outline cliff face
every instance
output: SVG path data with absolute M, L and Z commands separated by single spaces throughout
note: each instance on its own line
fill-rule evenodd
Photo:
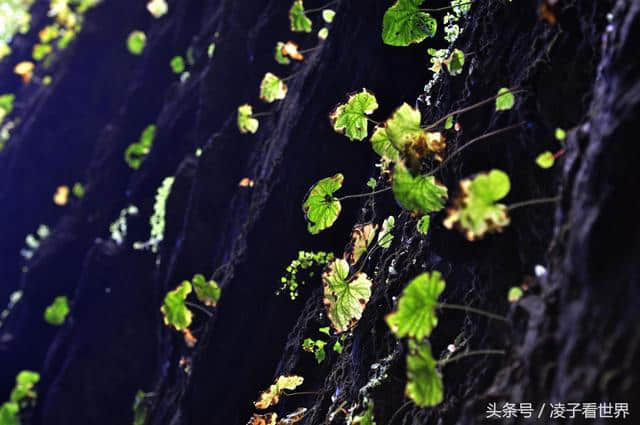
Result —
M 23 419 L 33 424 L 132 424 L 131 406 L 137 389 L 150 393 L 148 425 L 245 424 L 253 412 L 252 400 L 280 373 L 304 375 L 307 394 L 282 400 L 280 414 L 307 406 L 304 424 L 331 424 L 332 413 L 372 398 L 377 424 L 481 424 L 488 403 L 604 401 L 632 403 L 638 395 L 638 286 L 639 201 L 634 195 L 640 172 L 635 165 L 640 97 L 640 66 L 634 51 L 640 30 L 640 5 L 630 1 L 561 1 L 553 7 L 556 24 L 540 18 L 538 1 L 484 1 L 474 5 L 456 46 L 469 54 L 462 76 L 441 78 L 426 94 L 422 89 L 431 76 L 425 44 L 407 48 L 386 47 L 380 40 L 381 21 L 389 1 L 335 1 L 336 17 L 327 40 L 290 34 L 287 16 L 291 3 L 274 0 L 169 1 L 170 14 L 158 20 L 125 0 L 109 0 L 89 12 L 79 37 L 55 63 L 52 86 L 19 88 L 16 112 L 23 120 L 0 155 L 0 270 L 2 299 L 18 287 L 25 293 L 0 329 L 1 397 L 6 400 L 18 370 L 40 370 L 37 407 Z M 328 114 L 347 94 L 366 87 L 376 94 L 382 118 L 403 102 L 419 105 L 427 122 L 494 95 L 498 87 L 522 87 L 514 110 L 497 114 L 488 106 L 460 116 L 461 131 L 447 142 L 453 147 L 493 130 L 521 122 L 517 129 L 474 144 L 438 174 L 453 194 L 461 178 L 497 167 L 510 173 L 512 184 L 509 202 L 561 195 L 559 203 L 515 209 L 507 231 L 472 244 L 442 226 L 442 216 L 435 216 L 428 236 L 417 234 L 414 217 L 401 212 L 390 193 L 346 202 L 335 226 L 315 237 L 308 234 L 300 206 L 309 187 L 319 179 L 342 171 L 345 176 L 344 194 L 365 192 L 367 178 L 377 176 L 375 155 L 367 142 L 350 142 L 330 129 Z M 320 366 L 300 347 L 326 323 L 319 278 L 309 279 L 296 302 L 276 294 L 284 269 L 299 250 L 343 252 L 354 223 L 380 222 L 391 213 L 397 216 L 392 248 L 372 256 L 364 270 L 374 279 L 373 296 L 340 354 L 331 352 Z M 430 410 L 404 404 L 406 345 L 397 342 L 384 322 L 403 286 L 422 270 L 441 270 L 447 281 L 446 300 L 508 315 L 508 325 L 459 312 L 444 313 L 430 342 L 437 357 L 453 342 L 461 347 L 507 349 L 506 356 L 469 358 L 444 368 L 445 402 Z M 192 329 L 199 342 L 189 349 L 180 334 L 163 325 L 159 308 L 166 293 L 198 272 L 215 278 L 223 295 L 211 318 L 197 313 Z M 291 77 L 286 100 L 259 109 L 268 112 L 255 136 L 240 135 L 235 124 L 236 107 L 245 102 L 258 106 L 258 88 L 265 71 Z M 166 207 L 166 230 L 158 254 L 132 249 L 133 242 L 147 240 L 156 190 L 166 176 L 176 176 Z M 123 161 L 124 150 L 152 122 L 158 126 L 152 149 L 137 172 Z M 312 50 L 303 63 L 287 68 L 273 62 L 274 44 L 292 38 Z M 54 228 L 23 271 L 19 254 L 24 238 L 42 222 Z M 72 299 L 72 311 L 64 326 L 55 328 L 42 321 L 42 312 L 58 294 Z M 564 155 L 551 171 L 534 165 L 538 152 L 559 147 L 552 134 L 557 127 L 569 129 Z M 85 181 L 87 195 L 63 209 L 50 202 L 57 185 Z M 139 214 L 128 218 L 126 242 L 119 245 L 109 237 L 109 226 L 130 203 L 139 207 Z M 133 29 L 143 29 L 149 38 L 143 56 L 128 54 L 124 40 Z M 182 83 L 167 64 L 190 48 L 195 61 Z M 517 305 L 506 302 L 507 290 L 527 280 L 530 290 Z M 537 263 L 549 269 L 543 277 L 532 278 Z M 18 81 L 8 81 L 2 90 L 18 91 Z M 361 391 L 376 376 L 381 382 L 371 390 Z M 251 188 L 237 186 L 244 177 L 254 180 Z M 206 53 L 211 41 L 217 45 L 212 59 Z M 322 7 L 321 1 L 307 1 L 306 8 Z M 2 65 L 3 76 L 10 74 L 11 64 Z M 343 423 L 343 414 L 336 414 L 332 423 Z

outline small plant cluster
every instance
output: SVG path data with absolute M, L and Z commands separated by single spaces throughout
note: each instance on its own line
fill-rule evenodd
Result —
M 304 351 L 314 354 L 317 363 L 322 363 L 326 358 L 325 346 L 330 343 L 327 339 L 321 338 L 315 340 L 311 338 L 306 338 L 303 342 L 302 347 Z M 343 345 L 347 335 L 343 334 L 333 339 L 332 350 L 339 354 L 343 352 Z M 323 327 L 317 330 L 331 339 L 330 327 Z
M 322 19 L 326 25 L 332 24 L 336 14 L 334 10 L 328 8 L 331 4 L 315 9 L 308 10 L 304 8 L 303 0 L 294 0 L 289 12 L 290 30 L 295 33 L 311 33 L 313 29 L 313 22 L 308 15 L 321 11 Z M 264 102 L 270 104 L 285 98 L 288 90 L 286 82 L 297 74 L 282 78 L 271 72 L 266 72 L 261 82 L 259 98 Z M 298 62 L 304 61 L 306 53 L 313 51 L 317 47 L 301 50 L 296 42 L 290 40 L 276 42 L 274 57 L 277 64 L 285 66 Z M 237 125 L 241 134 L 255 134 L 259 128 L 259 116 L 271 115 L 267 112 L 255 113 L 252 105 L 246 103 L 238 107 L 237 114 Z M 329 28 L 325 25 L 317 34 L 321 42 L 329 36 Z
M 295 375 L 282 375 L 276 378 L 275 382 L 266 389 L 260 393 L 258 400 L 254 402 L 254 406 L 258 409 L 265 410 L 278 404 L 282 396 L 291 395 L 284 392 L 287 390 L 294 390 L 300 386 L 304 381 L 303 377 Z M 298 408 L 293 412 L 278 420 L 278 415 L 274 412 L 260 414 L 254 413 L 247 425 L 294 425 L 303 419 L 307 410 L 306 408 Z
M 320 268 L 324 266 L 334 259 L 334 254 L 322 251 L 316 252 L 298 251 L 298 257 L 291 262 L 289 266 L 287 266 L 285 275 L 281 277 L 282 286 L 279 291 L 288 291 L 291 299 L 294 300 L 298 297 L 300 285 L 304 284 L 306 280 L 300 280 L 298 274 L 300 272 L 307 272 L 306 276 L 310 278 L 314 276 L 315 272 L 309 269 L 314 268 Z
M 171 189 L 175 178 L 171 176 L 164 179 L 161 185 L 158 189 L 155 197 L 154 212 L 149 221 L 151 228 L 149 240 L 145 242 L 138 242 L 134 243 L 134 249 L 150 249 L 153 253 L 157 253 L 160 244 L 164 238 L 165 222 L 165 211 L 167 200 L 171 192 Z
M 135 205 L 130 205 L 124 208 L 120 211 L 119 216 L 109 227 L 110 235 L 111 239 L 118 245 L 122 245 L 126 238 L 128 230 L 127 227 L 127 220 L 129 216 L 134 216 L 138 214 L 139 210 Z
M 191 281 L 185 280 L 175 289 L 167 293 L 160 309 L 163 315 L 165 325 L 172 327 L 176 330 L 183 333 L 187 346 L 193 347 L 198 340 L 191 333 L 189 329 L 193 319 L 193 313 L 188 307 L 196 308 L 201 311 L 210 316 L 211 314 L 207 309 L 187 301 L 188 296 L 194 291 L 197 299 L 206 307 L 215 307 L 221 295 L 221 289 L 217 283 L 212 279 L 207 280 L 202 274 L 195 274 Z
M 20 415 L 20 411 L 34 405 L 37 395 L 34 387 L 40 379 L 39 373 L 28 370 L 22 370 L 16 377 L 15 386 L 11 392 L 9 400 L 0 405 L 0 424 L 5 425 L 21 425 Z
M 138 170 L 145 158 L 151 150 L 154 138 L 155 138 L 156 126 L 154 125 L 148 125 L 143 131 L 138 141 L 129 145 L 125 151 L 124 158 L 129 167 L 135 170 Z
M 46 322 L 50 324 L 55 326 L 59 326 L 63 325 L 70 310 L 68 298 L 65 296 L 58 296 L 53 300 L 52 304 L 46 307 L 44 314 L 44 318 Z

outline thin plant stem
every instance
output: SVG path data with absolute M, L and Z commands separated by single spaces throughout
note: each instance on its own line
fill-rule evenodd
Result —
M 400 408 L 398 408 L 391 418 L 388 423 L 388 425 L 392 425 L 394 421 L 401 411 L 405 409 L 407 406 L 411 405 L 412 401 L 407 401 L 407 402 L 403 404 Z
M 320 48 L 320 46 L 317 46 L 306 49 L 300 50 L 299 49 L 299 53 L 302 54 L 308 53 L 318 49 Z
M 361 194 L 347 195 L 336 199 L 339 201 L 342 201 L 348 199 L 359 198 L 371 196 L 388 191 L 392 189 L 390 186 L 386 188 L 375 191 Z
M 498 94 L 490 98 L 481 101 L 471 105 L 451 112 L 446 115 L 440 119 L 429 125 L 423 128 L 429 130 L 434 128 L 446 121 L 450 116 L 458 115 L 469 111 L 477 108 L 491 102 L 500 97 L 505 95 L 512 94 L 514 95 L 519 93 L 526 92 L 526 90 L 514 88 L 510 88 L 509 91 L 501 94 Z
M 463 305 L 452 304 L 442 303 L 438 303 L 436 307 L 447 309 L 458 310 L 473 313 L 487 317 L 491 319 L 497 320 L 505 322 L 509 320 L 502 316 L 482 310 L 467 306 Z
M 375 252 L 380 246 L 376 241 L 376 245 L 367 252 L 367 254 L 361 262 L 360 266 L 358 269 L 352 276 L 354 276 L 362 271 L 368 260 Z
M 519 208 L 527 206 L 543 204 L 550 203 L 554 203 L 560 200 L 560 196 L 554 196 L 556 197 L 541 198 L 529 200 L 512 204 L 506 207 L 508 211 L 512 211 Z
M 338 0 L 335 0 L 329 3 L 328 3 L 321 7 L 313 9 L 305 10 L 305 14 L 308 14 L 317 12 L 322 11 L 338 2 Z
M 473 1 L 469 1 L 469 2 L 457 4 L 458 5 L 453 5 L 445 7 L 438 8 L 424 9 L 420 9 L 421 11 L 428 12 L 436 12 L 441 11 L 450 10 L 456 7 L 468 5 L 470 5 L 474 3 Z
M 503 350 L 486 349 L 488 350 L 478 350 L 468 351 L 456 356 L 446 359 L 438 361 L 438 365 L 443 366 L 457 361 L 467 357 L 483 355 L 504 355 L 507 353 Z
M 198 310 L 206 314 L 208 317 L 212 317 L 213 315 L 212 313 L 203 307 L 197 304 L 186 301 L 185 300 L 185 305 L 189 306 Z
M 427 176 L 432 176 L 443 168 L 450 160 L 470 146 L 477 142 L 482 140 L 522 126 L 526 122 L 521 122 L 516 124 L 486 133 L 471 140 L 463 145 L 457 149 L 440 163 L 436 168 L 427 174 Z
M 306 391 L 308 392 L 293 392 L 295 393 L 284 392 L 282 393 L 286 396 L 298 396 L 313 395 L 317 395 L 320 393 L 316 392 Z
M 375 125 L 380 125 L 380 122 L 379 122 L 367 117 L 367 120 Z
M 251 117 L 255 118 L 263 116 L 269 116 L 275 114 L 272 112 L 261 112 L 252 114 L 251 113 Z
M 302 70 L 301 70 L 281 79 L 281 81 L 285 82 L 290 80 L 294 78 L 302 72 Z

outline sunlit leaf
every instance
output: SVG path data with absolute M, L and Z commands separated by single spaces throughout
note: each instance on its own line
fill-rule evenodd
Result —
M 322 16 L 323 20 L 327 23 L 332 23 L 336 14 L 336 13 L 334 10 L 330 9 L 326 9 L 322 11 Z
M 364 309 L 370 298 L 372 284 L 365 273 L 358 273 L 348 279 L 349 265 L 347 261 L 342 259 L 338 259 L 328 265 L 322 276 L 324 291 L 324 303 L 327 310 L 327 315 L 334 329 L 338 332 L 344 332 L 356 325 L 362 315 Z
M 259 127 L 259 123 L 258 119 L 252 117 L 253 111 L 252 105 L 245 104 L 238 107 L 237 114 L 237 124 L 239 131 L 243 134 L 249 133 L 254 134 L 256 133 Z
M 515 303 L 521 299 L 524 293 L 522 289 L 519 287 L 511 287 L 508 293 L 508 301 L 511 303 Z
M 64 185 L 57 187 L 56 191 L 53 198 L 55 204 L 59 206 L 63 206 L 67 204 L 69 196 L 70 191 L 68 186 Z
M 335 131 L 339 133 L 343 133 L 351 140 L 362 140 L 366 138 L 368 134 L 368 121 L 367 116 L 374 112 L 378 108 L 378 104 L 374 95 L 365 89 L 360 92 L 350 95 L 346 103 L 337 106 L 330 116 L 332 125 Z
M 449 74 L 453 76 L 461 74 L 465 61 L 465 56 L 463 52 L 458 49 L 454 49 L 449 57 L 445 63 L 447 67 Z
M 295 43 L 291 41 L 288 41 L 282 45 L 282 55 L 297 61 L 302 61 L 304 58 L 303 54 L 299 50 L 299 46 Z
M 44 314 L 44 318 L 46 322 L 52 325 L 59 326 L 63 324 L 70 310 L 69 307 L 68 300 L 66 296 L 59 296 L 54 299 L 53 303 L 46 308 Z
M 317 35 L 320 40 L 325 40 L 328 38 L 329 34 L 329 29 L 325 27 L 323 27 L 323 28 L 319 30 Z
M 513 108 L 515 101 L 515 97 L 511 91 L 507 88 L 500 88 L 497 94 L 496 103 L 496 111 L 509 110 Z
M 397 310 L 386 317 L 386 321 L 390 328 L 397 338 L 409 337 L 419 340 L 429 336 L 438 322 L 436 312 L 436 308 L 438 304 L 438 298 L 445 288 L 445 283 L 441 275 L 437 270 L 430 273 L 423 273 L 416 277 L 407 285 L 398 301 Z
M 369 178 L 367 182 L 367 186 L 372 189 L 375 189 L 377 185 L 377 181 L 373 178 Z
M 391 245 L 394 238 L 392 232 L 395 226 L 395 216 L 390 216 L 384 220 L 382 225 L 382 229 L 378 236 L 378 245 L 384 249 L 388 249 Z
M 420 10 L 420 6 L 425 0 L 399 0 L 385 12 L 383 19 L 383 24 L 382 37 L 385 44 L 396 46 L 407 46 L 413 43 L 418 43 L 429 37 L 434 37 L 437 27 L 437 21 L 428 13 Z
M 284 376 L 280 375 L 271 386 L 260 394 L 258 400 L 254 404 L 256 408 L 264 410 L 271 406 L 278 404 L 281 395 L 284 390 L 293 390 L 302 384 L 304 380 L 303 377 L 294 375 L 288 376 Z
M 428 232 L 430 224 L 430 216 L 428 215 L 423 215 L 425 216 L 421 217 L 417 224 L 417 232 L 423 235 L 426 235 Z
M 84 186 L 81 183 L 77 182 L 75 182 L 71 190 L 73 194 L 76 198 L 83 198 L 85 194 L 85 190 Z
M 22 61 L 17 64 L 14 68 L 14 73 L 22 77 L 24 83 L 26 84 L 30 82 L 32 77 L 35 66 L 33 62 L 27 61 Z
M 195 291 L 196 296 L 200 302 L 207 306 L 211 306 L 215 307 L 221 295 L 221 290 L 217 283 L 213 280 L 208 280 L 201 274 L 196 274 L 192 280 L 192 284 Z
M 187 281 L 183 281 L 181 285 L 174 290 L 168 292 L 165 297 L 161 310 L 164 317 L 164 323 L 168 326 L 173 326 L 175 329 L 180 331 L 188 328 L 192 321 L 193 314 L 187 307 L 185 303 L 186 298 L 192 292 L 192 285 Z
M 312 30 L 312 21 L 306 16 L 302 0 L 295 0 L 289 12 L 290 27 L 292 32 L 303 32 L 310 33 Z
M 26 398 L 36 398 L 37 395 L 34 389 L 35 385 L 40 381 L 40 374 L 36 372 L 28 370 L 21 370 L 16 377 L 15 385 L 11 393 L 10 398 L 11 402 L 19 403 Z
M 443 399 L 443 384 L 441 375 L 436 368 L 437 364 L 436 360 L 432 357 L 431 348 L 429 342 L 417 342 L 411 339 L 409 342 L 409 353 L 407 356 L 407 377 L 406 394 L 417 406 L 424 407 L 430 407 L 435 406 L 441 403 Z
M 4 94 L 0 96 L 0 124 L 2 123 L 5 117 L 11 113 L 13 109 L 13 105 L 15 98 L 15 94 Z
M 536 164 L 541 168 L 546 169 L 550 168 L 554 165 L 555 159 L 554 155 L 551 151 L 546 151 L 536 157 Z
M 440 132 L 426 132 L 421 127 L 421 112 L 404 102 L 392 115 L 385 123 L 386 134 L 391 144 L 411 160 L 415 162 L 429 155 L 433 155 L 436 159 L 441 160 L 441 155 L 446 147 L 445 138 Z
M 414 178 L 402 163 L 398 163 L 394 170 L 392 188 L 396 201 L 405 209 L 411 212 L 422 214 L 426 214 L 439 211 L 444 208 L 444 204 L 448 197 L 448 192 L 446 187 L 437 182 L 434 176 L 419 175 Z
M 156 128 L 155 125 L 150 125 L 145 128 L 141 134 L 139 141 L 129 145 L 125 152 L 124 158 L 126 163 L 133 169 L 136 170 L 139 168 L 151 149 L 155 135 Z
M 172 72 L 176 74 L 180 74 L 184 72 L 186 68 L 186 65 L 184 60 L 182 56 L 176 56 L 172 58 L 170 62 L 170 66 L 172 70 Z
M 340 173 L 330 177 L 324 178 L 319 181 L 311 188 L 303 205 L 303 209 L 308 223 L 308 231 L 312 234 L 316 234 L 323 230 L 332 226 L 339 216 L 341 209 L 341 205 L 340 200 L 333 195 L 342 187 L 344 176 Z
M 144 32 L 140 31 L 134 31 L 130 33 L 127 39 L 127 47 L 130 53 L 136 55 L 140 55 L 143 51 L 146 45 L 146 36 Z
M 499 170 L 493 170 L 488 173 L 478 175 L 472 179 L 465 179 L 460 182 L 460 192 L 454 203 L 453 208 L 448 209 L 448 215 L 444 222 L 445 227 L 450 229 L 454 226 L 464 233 L 468 240 L 472 241 L 483 236 L 488 233 L 500 231 L 510 223 L 506 206 L 497 202 L 506 196 L 510 190 L 510 181 L 507 174 Z
M 152 0 L 147 3 L 147 9 L 151 15 L 155 18 L 159 18 L 165 15 L 168 11 L 168 5 L 166 0 Z
M 554 135 L 557 140 L 560 141 L 564 141 L 566 138 L 566 131 L 561 128 L 557 128 L 555 131 Z
M 275 49 L 274 57 L 277 63 L 284 65 L 288 65 L 291 63 L 291 59 L 285 56 L 284 52 L 283 52 L 285 44 L 286 43 L 278 41 L 276 46 Z
M 266 73 L 261 83 L 260 90 L 260 99 L 267 103 L 272 103 L 278 100 L 284 99 L 286 96 L 288 88 L 284 82 L 280 78 L 275 75 L 271 73 Z
M 370 140 L 371 140 L 373 150 L 379 155 L 392 161 L 398 161 L 400 157 L 400 152 L 396 148 L 391 142 L 389 138 L 385 126 L 376 126 L 373 134 Z
M 0 407 L 0 425 L 22 425 L 18 416 L 19 410 L 19 404 L 14 402 L 4 402 Z
M 352 229 L 351 239 L 348 250 L 344 254 L 344 258 L 352 265 L 358 262 L 362 255 L 367 252 L 369 247 L 375 238 L 377 229 L 377 225 L 369 224 L 360 224 L 355 226 L 353 230 Z

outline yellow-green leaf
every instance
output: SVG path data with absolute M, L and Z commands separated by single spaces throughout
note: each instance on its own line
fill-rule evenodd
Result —
M 312 30 L 312 21 L 306 16 L 302 0 L 295 0 L 289 12 L 290 27 L 292 32 L 301 32 L 310 33 Z
M 200 302 L 207 306 L 215 307 L 221 295 L 221 290 L 218 284 L 213 280 L 206 280 L 202 274 L 196 274 L 192 280 L 192 284 L 196 294 L 196 296 Z
M 357 273 L 349 279 L 349 265 L 345 259 L 338 259 L 328 265 L 322 277 L 324 292 L 324 303 L 327 310 L 327 315 L 334 329 L 338 332 L 344 332 L 356 325 L 360 319 L 364 310 L 371 296 L 371 288 L 372 284 L 365 273 Z
M 256 408 L 264 410 L 274 405 L 278 404 L 281 395 L 284 390 L 294 390 L 304 382 L 304 378 L 296 375 L 286 376 L 280 375 L 269 388 L 260 393 L 258 400 L 254 404 Z
M 63 324 L 70 310 L 69 307 L 68 300 L 66 296 L 59 296 L 54 299 L 54 302 L 45 309 L 44 318 L 46 322 L 52 325 L 59 326 Z
M 249 133 L 254 134 L 256 133 L 259 127 L 259 121 L 252 116 L 253 112 L 252 106 L 248 104 L 245 104 L 238 107 L 237 116 L 237 124 L 239 131 L 243 134 Z
M 392 188 L 396 201 L 405 209 L 411 212 L 422 214 L 439 211 L 444 208 L 444 204 L 448 197 L 448 191 L 446 187 L 437 182 L 433 176 L 419 175 L 414 178 L 403 164 L 398 163 L 394 170 Z
M 428 13 L 420 10 L 420 6 L 425 0 L 399 0 L 385 12 L 383 19 L 383 24 L 382 37 L 385 44 L 396 46 L 407 46 L 413 43 L 418 43 L 429 37 L 433 37 L 437 29 L 437 21 Z
M 437 364 L 436 360 L 433 358 L 429 341 L 419 342 L 409 340 L 409 353 L 407 357 L 407 375 L 408 381 L 406 387 L 406 394 L 418 407 L 430 407 L 435 406 L 441 403 L 443 399 L 443 384 L 441 375 L 436 368 Z
M 325 229 L 331 227 L 338 217 L 341 211 L 341 204 L 338 198 L 334 197 L 334 193 L 342 187 L 344 176 L 340 173 L 333 176 L 322 179 L 315 184 L 311 189 L 303 205 L 303 210 L 308 223 L 308 231 L 312 234 L 316 234 Z
M 192 289 L 190 282 L 184 280 L 181 285 L 174 290 L 168 292 L 165 297 L 164 302 L 161 308 L 164 318 L 164 323 L 168 326 L 172 326 L 177 330 L 187 330 L 192 321 L 193 314 L 187 307 L 185 303 L 187 296 L 191 293 Z
M 373 113 L 379 106 L 374 95 L 365 89 L 348 97 L 347 104 L 338 105 L 332 113 L 330 117 L 334 130 L 339 133 L 343 133 L 351 140 L 362 140 L 366 138 L 368 134 L 368 120 L 367 116 Z
M 285 98 L 287 93 L 288 88 L 282 79 L 271 73 L 266 73 L 261 83 L 260 90 L 260 99 L 267 103 L 272 103 L 277 100 L 281 100 Z

